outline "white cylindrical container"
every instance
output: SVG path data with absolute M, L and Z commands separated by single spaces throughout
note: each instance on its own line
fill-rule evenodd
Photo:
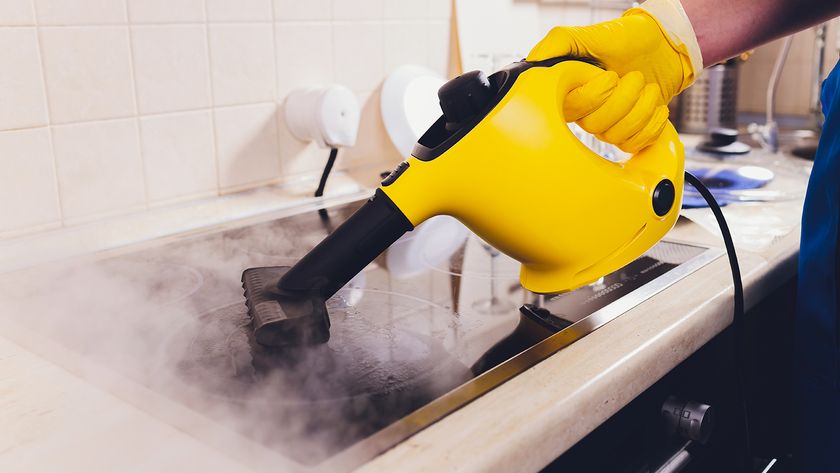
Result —
M 307 88 L 294 90 L 288 95 L 285 105 L 285 119 L 290 132 L 298 139 L 302 141 L 315 141 L 319 146 L 332 148 L 353 146 L 357 139 L 360 117 L 360 107 L 356 97 L 348 88 L 338 85 L 334 85 L 329 87 Z

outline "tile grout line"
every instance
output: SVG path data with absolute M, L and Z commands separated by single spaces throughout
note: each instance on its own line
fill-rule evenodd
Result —
M 263 101 L 241 102 L 215 107 L 210 106 L 202 107 L 170 110 L 172 111 L 147 113 L 143 114 L 135 113 L 128 115 L 89 119 L 83 119 L 72 121 L 53 123 L 51 125 L 56 128 L 69 127 L 77 125 L 92 124 L 113 121 L 125 120 L 135 118 L 154 118 L 165 117 L 171 115 L 185 114 L 209 111 L 214 108 L 225 109 L 229 109 L 259 105 L 265 105 L 275 103 L 272 101 L 261 100 Z M 47 125 L 36 125 L 11 128 L 0 129 L 0 133 L 19 131 L 23 131 L 31 129 L 41 128 Z M 365 93 L 368 90 L 358 90 Z
M 447 17 L 432 17 L 423 19 L 411 18 L 369 18 L 347 19 L 316 18 L 308 19 L 294 19 L 217 21 L 171 21 L 147 22 L 99 23 L 57 24 L 36 25 L 43 29 L 55 29 L 114 28 L 125 27 L 148 28 L 182 26 L 197 26 L 206 25 L 237 26 L 253 24 L 266 24 L 274 22 L 286 25 L 294 25 L 303 26 L 331 24 L 342 25 L 368 25 L 381 23 L 390 25 L 409 24 L 419 24 L 449 21 Z M 35 24 L 0 24 L 2 28 L 21 29 L 36 26 Z
M 30 5 L 34 24 L 35 36 L 37 48 L 38 60 L 40 68 L 40 77 L 42 82 L 44 95 L 46 117 L 47 119 L 46 127 L 51 158 L 53 166 L 53 185 L 56 192 L 55 200 L 57 205 L 58 215 L 58 223 L 60 227 L 66 226 L 63 205 L 58 163 L 53 135 L 52 121 L 51 102 L 49 95 L 46 77 L 46 71 L 40 29 L 36 11 L 34 1 L 29 1 Z
M 145 148 L 143 145 L 143 136 L 142 127 L 140 122 L 139 95 L 137 85 L 137 77 L 135 65 L 135 54 L 133 40 L 133 34 L 130 22 L 126 27 L 126 33 L 128 41 L 129 55 L 129 65 L 131 76 L 132 97 L 134 108 L 134 117 L 138 151 L 143 171 L 142 178 L 143 182 L 144 202 L 144 208 L 148 209 L 150 205 L 149 185 L 147 176 L 148 172 L 148 168 L 146 164 Z M 126 15 L 128 21 L 128 5 L 126 1 Z
M 0 231 L 0 243 L 2 243 L 19 238 L 24 238 L 50 231 L 69 228 L 60 221 L 53 221 L 53 222 L 42 224 L 28 225 L 23 227 L 19 227 L 9 230 Z
M 265 24 L 273 21 L 278 23 L 304 26 L 314 24 L 320 24 L 331 23 L 343 25 L 348 24 L 372 24 L 376 23 L 393 24 L 411 23 L 416 24 L 427 22 L 446 22 L 449 17 L 435 17 L 417 18 L 413 17 L 399 18 L 388 18 L 382 17 L 344 18 L 311 18 L 289 19 L 259 20 L 226 20 L 222 21 L 198 20 L 163 21 L 148 21 L 103 23 L 53 24 L 43 24 L 38 26 L 48 29 L 110 28 L 130 26 L 143 27 L 188 26 L 198 26 L 206 24 L 215 25 L 232 25 Z M 25 24 L 0 24 L 3 28 L 24 28 L 34 26 L 36 24 Z
M 207 0 L 202 1 L 204 19 L 206 54 L 208 62 L 208 72 L 210 84 L 211 106 L 210 105 L 211 121 L 211 131 L 213 139 L 213 163 L 215 174 L 216 185 L 215 194 L 218 196 L 222 195 L 221 176 L 221 168 L 219 160 L 219 143 L 217 129 L 216 97 L 215 90 L 216 86 L 213 74 L 213 66 L 212 55 L 210 49 L 210 32 Z
M 279 46 L 277 43 L 277 9 L 276 0 L 271 0 L 272 36 L 272 55 L 273 73 L 272 77 L 273 89 L 273 98 L 275 114 L 275 121 L 274 125 L 277 144 L 276 157 L 281 181 L 285 183 L 286 179 L 286 166 L 282 157 L 280 134 L 280 115 L 281 111 L 279 94 L 280 89 L 279 84 L 280 80 L 279 75 L 279 60 L 278 62 Z
M 51 126 L 54 129 L 68 128 L 77 126 L 127 121 L 138 118 L 136 116 L 125 116 L 112 118 L 81 121 L 77 122 L 57 124 Z M 193 109 L 180 111 L 169 113 L 163 113 L 148 115 L 139 116 L 140 120 L 150 118 L 154 119 L 180 115 L 197 114 L 201 112 L 211 112 L 212 108 L 208 108 Z M 51 127 L 47 124 L 31 126 L 17 128 L 12 128 L 0 130 L 0 135 L 23 132 L 47 128 Z M 242 104 L 232 106 L 218 107 L 223 110 L 238 108 L 248 108 L 260 106 L 279 105 L 275 102 L 269 101 L 261 101 Z M 350 89 L 354 94 L 369 94 L 375 91 L 370 89 Z
M 139 97 L 137 86 L 137 80 L 134 59 L 135 60 L 132 30 L 132 25 L 129 14 L 130 7 L 127 0 L 123 0 L 124 11 L 126 24 L 125 26 L 128 44 L 129 54 L 129 65 L 131 77 L 132 96 L 134 108 L 134 114 L 133 118 L 136 132 L 136 137 L 141 167 L 143 171 L 142 177 L 144 198 L 143 201 L 143 209 L 147 211 L 150 207 L 150 200 L 145 151 L 143 144 L 143 134 L 140 122 Z
M 251 107 L 262 105 L 278 104 L 278 101 L 263 101 L 243 102 L 215 107 L 205 107 L 182 109 L 163 112 L 159 112 L 143 114 L 136 114 L 104 118 L 88 119 L 74 121 L 8 128 L 0 129 L 0 134 L 25 131 L 42 128 L 50 126 L 53 128 L 62 128 L 75 126 L 128 120 L 136 118 L 142 119 L 149 118 L 162 118 L 170 116 L 212 111 L 216 109 L 224 110 Z M 376 89 L 361 89 L 351 88 L 350 90 L 355 93 L 369 93 Z
M 379 72 L 376 84 L 377 86 L 381 86 L 387 74 L 387 49 L 385 45 L 386 39 L 386 25 L 385 21 L 386 3 L 387 0 L 382 2 L 380 13 L 380 20 L 378 25 L 379 35 L 378 41 L 382 45 L 380 53 L 380 60 L 381 68 Z M 345 166 L 349 164 L 345 162 Z M 364 105 L 363 102 L 360 106 Z

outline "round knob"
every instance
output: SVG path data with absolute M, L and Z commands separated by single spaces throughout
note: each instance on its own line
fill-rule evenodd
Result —
M 667 431 L 669 435 L 675 435 L 685 439 L 692 440 L 705 444 L 709 439 L 714 428 L 715 420 L 714 410 L 711 406 L 694 401 L 685 401 L 670 395 L 663 404 L 661 411 L 665 421 Z
M 737 141 L 738 135 L 737 129 L 723 128 L 711 128 L 707 141 L 701 143 L 696 147 L 701 151 L 722 154 L 744 154 L 749 152 L 750 148 L 747 144 Z
M 458 128 L 470 119 L 483 112 L 492 99 L 494 94 L 487 76 L 482 72 L 477 70 L 465 73 L 445 83 L 438 91 L 440 105 L 446 120 L 446 130 L 452 131 Z
M 709 143 L 715 146 L 726 146 L 736 142 L 739 134 L 736 129 L 717 127 L 710 130 L 709 139 L 710 137 Z

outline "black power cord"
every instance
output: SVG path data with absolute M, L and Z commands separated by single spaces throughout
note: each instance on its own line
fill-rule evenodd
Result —
M 735 339 L 734 347 L 736 367 L 737 398 L 741 408 L 743 417 L 744 467 L 750 472 L 752 468 L 752 459 L 751 440 L 749 422 L 749 413 L 746 396 L 749 384 L 745 349 L 746 335 L 746 327 L 743 288 L 740 269 L 732 236 L 720 206 L 708 188 L 694 175 L 686 170 L 684 179 L 697 190 L 708 204 L 713 213 L 720 228 L 730 264 L 734 287 L 733 306 L 734 304 L 733 323 Z
M 327 163 L 326 163 L 320 179 L 319 184 L 314 194 L 315 197 L 322 197 L 323 195 L 328 178 L 335 163 L 337 156 L 338 148 L 331 148 Z M 332 227 L 327 210 L 321 207 L 318 211 L 320 217 L 326 226 L 328 233 L 332 233 Z
M 331 148 L 329 157 L 322 173 L 319 183 L 314 195 L 316 197 L 322 197 L 323 195 L 328 178 L 335 163 L 337 156 L 338 148 Z

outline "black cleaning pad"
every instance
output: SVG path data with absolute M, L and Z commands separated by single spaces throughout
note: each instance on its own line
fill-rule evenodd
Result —
M 330 323 L 324 299 L 320 295 L 283 292 L 278 287 L 279 279 L 291 268 L 287 266 L 249 268 L 243 272 L 242 281 L 249 314 L 251 318 L 256 341 L 262 345 L 270 347 L 280 347 L 292 345 L 310 345 L 324 343 L 329 340 Z

